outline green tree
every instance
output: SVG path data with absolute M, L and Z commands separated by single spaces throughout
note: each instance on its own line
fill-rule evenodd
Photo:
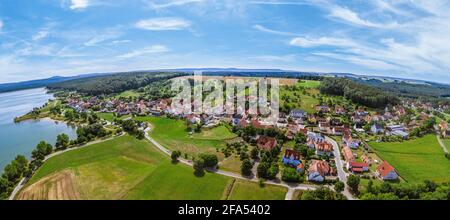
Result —
M 172 162 L 177 162 L 179 157 L 181 156 L 181 152 L 179 151 L 172 151 L 171 156 Z
M 197 176 L 203 176 L 204 174 L 205 161 L 201 158 L 198 158 L 194 160 L 193 168 L 194 170 L 194 174 Z
M 260 178 L 267 178 L 268 168 L 269 170 L 270 164 L 266 162 L 262 162 L 258 164 L 257 169 L 257 177 Z
M 300 174 L 298 173 L 296 169 L 289 167 L 287 167 L 283 169 L 282 173 L 282 177 L 281 177 L 283 181 L 296 183 L 300 182 L 300 178 L 301 178 Z
M 277 163 L 272 163 L 267 172 L 267 174 L 266 178 L 270 180 L 271 180 L 275 179 L 277 175 L 279 172 L 279 167 Z
M 250 153 L 251 159 L 256 160 L 259 158 L 259 151 L 255 146 L 251 151 Z
M 250 161 L 249 159 L 245 159 L 242 161 L 241 168 L 241 174 L 244 176 L 251 176 L 252 172 L 253 165 Z
M 56 149 L 66 149 L 69 145 L 70 139 L 68 135 L 63 133 L 59 135 L 58 134 L 55 146 Z
M 360 180 L 359 176 L 354 175 L 350 175 L 347 180 L 347 184 L 354 193 L 358 193 L 359 192 L 358 189 L 360 181 Z
M 344 191 L 345 187 L 345 184 L 343 182 L 339 181 L 337 181 L 334 185 L 334 187 L 335 191 L 340 193 L 340 192 Z
M 217 155 L 213 154 L 208 154 L 204 153 L 206 154 L 200 154 L 199 157 L 204 160 L 204 166 L 210 168 L 215 168 L 218 164 L 218 159 Z

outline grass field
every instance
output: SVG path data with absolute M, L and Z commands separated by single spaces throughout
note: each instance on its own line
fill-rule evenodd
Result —
M 286 103 L 287 104 L 294 108 L 302 109 L 309 113 L 314 113 L 315 111 L 315 106 L 319 104 L 319 100 L 315 98 L 308 94 L 303 94 L 302 92 L 298 91 L 291 91 L 281 88 L 280 91 L 280 98 L 281 96 L 280 104 L 282 105 Z
M 136 117 L 135 120 L 148 122 L 152 124 L 154 128 L 150 131 L 150 135 L 157 141 L 164 146 L 172 150 L 180 150 L 183 156 L 186 152 L 189 156 L 194 156 L 201 152 L 217 153 L 217 149 L 220 148 L 225 147 L 227 141 L 235 137 L 236 136 L 225 127 L 221 126 L 204 131 L 198 134 L 189 135 L 185 121 L 160 117 Z M 224 158 L 222 154 L 218 152 L 219 159 Z
M 136 98 L 140 96 L 141 95 L 137 92 L 132 90 L 128 90 L 126 91 L 125 91 L 117 95 L 116 98 Z
M 380 143 L 372 142 L 368 144 L 378 153 L 381 158 L 388 161 L 394 167 L 405 180 L 409 182 L 418 182 L 427 179 L 437 181 L 437 182 L 450 181 L 450 160 L 446 159 L 438 142 L 435 135 L 427 135 L 425 137 L 413 140 L 397 143 Z
M 103 119 L 108 121 L 113 122 L 116 117 L 115 117 L 113 113 L 97 113 L 97 116 Z
M 320 81 L 308 80 L 301 80 L 299 81 L 298 81 L 297 85 L 299 85 L 306 88 L 318 88 L 320 85 Z
M 228 196 L 228 200 L 284 200 L 287 192 L 287 188 L 271 185 L 265 185 L 261 188 L 258 183 L 240 180 L 236 180 L 233 186 L 229 195 Z
M 194 177 L 192 168 L 181 164 L 174 165 L 166 157 L 147 141 L 141 141 L 129 136 L 123 136 L 118 138 L 62 154 L 49 159 L 37 172 L 31 179 L 24 190 L 17 197 L 21 199 L 57 199 L 144 199 L 220 199 L 227 185 L 233 179 L 226 177 L 208 173 L 203 177 Z

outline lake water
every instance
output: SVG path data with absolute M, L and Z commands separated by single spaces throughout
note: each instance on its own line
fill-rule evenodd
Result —
M 45 140 L 53 145 L 56 141 L 56 136 L 61 133 L 66 133 L 72 138 L 76 138 L 76 129 L 64 123 L 58 122 L 48 119 L 44 119 L 37 121 L 32 120 L 19 123 L 14 123 L 14 118 L 27 113 L 35 107 L 39 107 L 46 103 L 48 100 L 53 98 L 53 94 L 47 94 L 46 89 L 42 88 L 34 89 L 4 93 L 0 93 L 0 173 L 2 173 L 5 166 L 18 155 L 21 154 L 30 157 L 32 151 L 40 141 Z

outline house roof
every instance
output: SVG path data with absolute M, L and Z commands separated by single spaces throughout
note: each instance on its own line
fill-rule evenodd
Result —
M 369 164 L 364 162 L 350 162 L 350 166 L 353 168 L 358 168 L 369 167 Z
M 394 167 L 391 166 L 387 161 L 383 161 L 377 168 L 377 172 L 383 177 L 387 176 L 390 172 L 395 171 Z
M 262 149 L 266 150 L 270 150 L 274 148 L 277 144 L 277 143 L 276 139 L 271 137 L 265 136 L 260 136 L 257 140 L 257 146 Z
M 326 142 L 320 142 L 316 144 L 316 146 L 317 150 L 326 152 L 330 152 L 333 151 L 333 147 L 330 143 Z
M 283 157 L 287 158 L 291 158 L 289 157 L 293 156 L 295 160 L 299 160 L 300 159 L 300 155 L 297 151 L 289 149 L 286 149 L 285 154 L 285 156 Z
M 321 173 L 319 174 L 322 176 L 324 176 L 331 173 L 331 168 L 327 162 L 325 161 L 316 160 L 312 160 L 311 164 L 310 165 L 308 170 L 310 173 L 315 172 Z
M 344 148 L 343 146 L 343 152 L 345 160 L 349 162 L 352 162 L 354 159 L 353 153 L 349 147 L 345 146 Z

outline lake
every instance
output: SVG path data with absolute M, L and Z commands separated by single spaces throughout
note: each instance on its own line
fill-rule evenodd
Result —
M 40 141 L 44 140 L 54 145 L 57 134 L 66 133 L 72 138 L 76 138 L 76 130 L 75 128 L 64 123 L 58 122 L 48 119 L 44 119 L 36 121 L 32 120 L 19 123 L 14 123 L 14 118 L 27 113 L 35 107 L 39 107 L 46 103 L 48 100 L 53 98 L 53 94 L 48 94 L 46 88 L 40 88 L 36 89 L 32 89 L 5 93 L 0 93 L 0 173 L 2 173 L 5 166 L 18 155 L 21 154 L 30 157 L 32 151 Z

